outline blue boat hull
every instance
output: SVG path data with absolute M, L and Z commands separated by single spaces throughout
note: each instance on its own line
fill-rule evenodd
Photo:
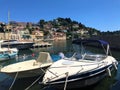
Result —
M 16 58 L 17 54 L 18 53 L 12 53 L 14 54 L 11 54 L 7 55 L 9 54 L 0 55 L 0 61 L 3 61 L 11 59 Z

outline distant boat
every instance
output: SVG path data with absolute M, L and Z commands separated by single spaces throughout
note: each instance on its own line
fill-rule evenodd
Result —
M 20 50 L 21 49 L 27 49 L 31 48 L 34 43 L 35 42 L 29 41 L 22 41 L 10 39 L 8 36 L 8 40 L 1 40 L 2 44 L 1 43 L 1 47 L 3 47 L 16 48 Z M 8 11 L 8 32 L 10 28 L 10 13 Z M 8 34 L 9 36 L 9 33 Z
M 1 47 L 5 47 L 16 48 L 20 50 L 21 49 L 28 49 L 32 47 L 34 43 L 35 42 L 29 41 L 25 41 L 11 40 L 2 40 L 2 42 Z
M 47 85 L 49 86 L 47 87 L 52 87 L 59 88 L 61 90 L 72 89 L 84 87 L 92 85 L 98 82 L 102 79 L 108 74 L 110 77 L 111 75 L 111 69 L 112 71 L 114 67 L 117 71 L 117 67 L 118 63 L 116 59 L 110 55 L 108 55 L 109 53 L 109 44 L 106 42 L 102 40 L 82 40 L 78 39 L 73 41 L 74 49 L 78 50 L 78 52 L 75 52 L 72 57 L 69 58 L 65 57 L 53 63 L 47 70 L 43 78 L 42 84 Z M 100 44 L 100 46 L 102 46 L 105 52 L 105 54 L 94 53 L 87 50 L 87 52 L 85 46 L 89 46 L 89 48 L 91 51 L 92 47 L 90 47 L 90 46 L 94 45 L 91 43 L 94 43 L 96 45 Z M 97 48 L 100 49 L 102 48 Z
M 47 47 L 52 46 L 52 44 L 48 42 L 41 42 L 33 44 L 32 48 L 36 48 L 43 47 Z
M 53 61 L 49 53 L 47 52 L 40 52 L 38 57 L 37 60 L 33 59 L 20 62 L 8 65 L 1 68 L 0 72 L 3 73 L 4 73 L 12 77 L 16 77 L 14 76 L 18 73 L 17 79 L 18 78 L 24 78 L 37 76 L 42 75 L 45 73 L 43 71 L 47 69 L 53 62 Z
M 16 58 L 16 57 L 18 53 L 18 52 L 17 48 L 2 48 L 1 45 L 2 42 L 0 42 L 0 61 L 3 61 L 11 59 Z

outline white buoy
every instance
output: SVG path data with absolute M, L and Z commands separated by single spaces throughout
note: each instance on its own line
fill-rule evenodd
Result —
M 107 71 L 109 77 L 111 77 L 111 72 L 109 66 L 106 71 Z
M 59 55 L 62 59 L 65 58 L 64 53 L 60 52 Z
M 114 68 L 116 69 L 114 70 L 117 70 L 117 66 L 115 62 L 112 63 Z

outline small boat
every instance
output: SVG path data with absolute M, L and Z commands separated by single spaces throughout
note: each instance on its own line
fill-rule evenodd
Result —
M 33 44 L 32 48 L 36 48 L 43 47 L 48 47 L 52 46 L 52 44 L 48 42 L 39 42 L 41 43 L 37 43 Z
M 16 57 L 18 53 L 18 52 L 17 48 L 2 48 L 1 45 L 1 41 L 0 43 L 0 61 L 3 61 L 11 59 L 16 58 Z
M 80 88 L 92 85 L 98 82 L 102 79 L 107 75 L 111 76 L 111 71 L 114 70 L 113 67 L 117 70 L 117 67 L 118 63 L 116 59 L 110 55 L 109 54 L 109 45 L 106 41 L 100 40 L 88 40 L 82 39 L 84 40 L 78 39 L 72 42 L 75 50 L 76 52 L 69 58 L 66 57 L 59 60 L 53 63 L 46 71 L 45 75 L 43 77 L 43 81 L 39 83 L 42 84 L 46 85 L 45 86 L 57 88 L 61 90 Z M 86 50 L 87 48 L 85 47 L 87 47 L 91 50 L 93 50 L 93 48 L 97 49 L 98 48 L 100 52 L 102 46 L 104 48 L 105 54 L 95 53 L 93 53 L 88 50 Z M 91 43 L 96 43 L 94 44 L 98 46 L 96 47 Z M 100 46 L 97 45 L 100 44 Z
M 8 65 L 1 68 L 0 72 L 3 73 L 4 73 L 12 77 L 16 77 L 15 76 L 18 72 L 17 79 L 20 78 L 24 78 L 38 76 L 43 74 L 44 72 L 42 71 L 45 71 L 53 62 L 51 57 L 49 53 L 47 52 L 40 52 L 38 57 L 35 61 L 35 59 L 29 60 L 24 61 Z
M 1 46 L 4 47 L 8 47 L 9 46 L 11 48 L 16 48 L 20 50 L 21 49 L 28 49 L 32 47 L 34 43 L 35 42 L 30 41 L 26 41 L 12 40 L 2 40 L 2 42 Z

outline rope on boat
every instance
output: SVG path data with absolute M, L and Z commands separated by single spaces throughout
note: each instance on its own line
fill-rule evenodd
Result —
M 17 78 L 19 72 L 19 70 L 16 74 L 14 79 L 9 89 L 10 90 L 11 90 L 15 82 L 15 81 Z
M 64 90 L 66 90 L 67 85 L 68 77 L 69 72 L 66 72 L 65 75 L 66 75 L 66 79 L 64 87 Z
M 111 77 L 111 75 L 112 77 L 111 72 L 109 67 L 106 69 L 109 77 Z
M 58 75 L 57 75 L 48 69 L 48 71 L 54 75 L 54 76 L 58 77 Z
M 44 72 L 42 73 L 46 73 L 46 71 L 44 69 L 40 68 L 41 70 L 42 71 Z M 41 65 L 42 65 L 42 64 L 41 63 Z
M 26 90 L 30 89 L 30 87 L 32 87 L 42 76 L 45 72 L 45 70 L 44 70 L 41 68 L 40 68 L 43 72 L 43 74 L 38 77 L 34 82 L 25 89 Z M 42 64 L 41 63 L 41 65 L 42 65 Z
M 51 80 L 56 78 L 64 74 L 69 73 L 70 72 L 62 73 L 62 74 L 58 75 L 49 70 L 50 69 L 50 66 L 48 70 L 49 72 L 55 76 L 54 78 L 49 78 L 49 80 Z M 78 73 L 83 70 L 83 67 L 82 66 L 87 66 L 87 65 L 77 65 L 77 66 L 70 66 L 70 67 L 78 67 L 81 66 L 81 70 L 78 71 Z M 91 69 L 93 70 L 103 65 L 103 62 L 102 63 L 98 63 L 98 66 L 95 67 L 94 69 Z M 109 68 L 106 69 L 106 70 L 109 76 L 111 76 L 111 73 Z M 52 68 L 61 68 L 64 67 L 64 66 L 61 66 L 61 67 L 52 67 Z M 90 64 L 90 65 L 94 65 L 94 64 Z M 102 65 L 101 64 L 102 64 Z M 65 66 L 66 67 L 66 66 Z M 87 72 L 87 71 L 86 72 Z
M 69 73 L 67 72 L 60 74 L 59 75 L 59 76 L 54 73 L 48 69 L 49 72 L 55 76 L 56 77 L 51 78 L 47 78 L 50 80 L 54 79 L 65 74 L 66 76 L 66 73 Z
M 115 62 L 111 63 L 113 64 L 113 66 L 115 69 L 116 71 L 118 69 L 116 63 Z
M 38 77 L 32 84 L 28 86 L 25 90 L 27 90 L 31 88 L 42 76 L 42 75 Z

